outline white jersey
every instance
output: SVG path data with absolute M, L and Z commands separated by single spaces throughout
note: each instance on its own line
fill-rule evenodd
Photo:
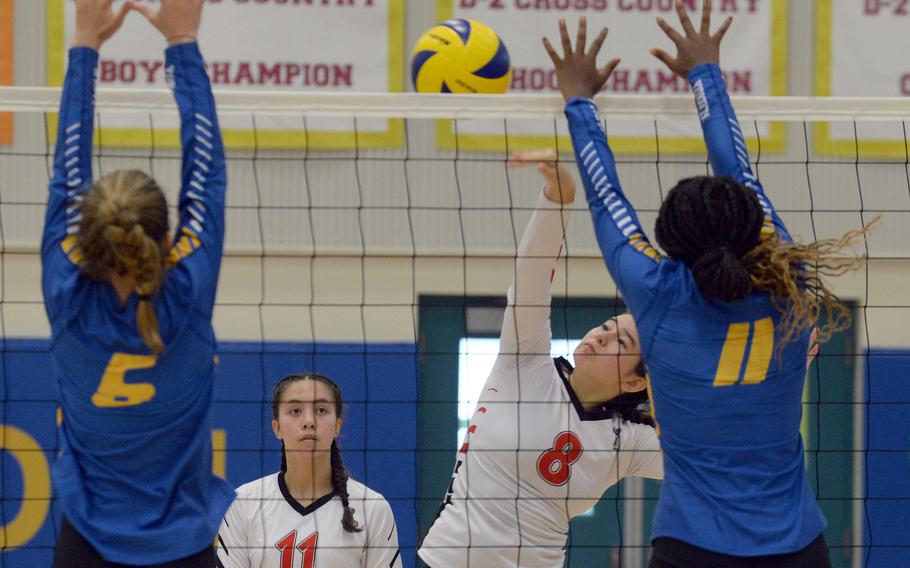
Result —
M 363 567 L 402 568 L 397 531 L 391 508 L 383 496 L 353 479 L 348 479 L 349 504 L 355 511 L 355 519 L 363 530 L 359 532 L 347 532 L 342 525 L 343 508 L 340 497 L 333 492 L 305 507 L 293 498 L 284 482 L 283 474 L 276 473 L 241 486 L 219 530 L 216 565 L 220 568 L 343 568 Z
M 593 507 L 608 488 L 630 475 L 659 479 L 663 478 L 662 457 L 654 428 L 613 418 L 609 410 L 589 412 L 584 409 L 568 383 L 569 364 L 551 359 L 550 309 L 552 273 L 561 250 L 567 213 L 541 195 L 517 253 L 515 281 L 509 291 L 497 360 L 483 388 L 462 447 L 457 454 L 452 481 L 439 514 L 422 543 L 418 554 L 431 568 L 528 567 L 562 568 L 570 519 Z

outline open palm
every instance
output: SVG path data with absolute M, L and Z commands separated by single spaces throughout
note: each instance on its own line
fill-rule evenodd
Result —
M 596 61 L 599 52 L 607 36 L 608 29 L 604 27 L 586 52 L 586 19 L 582 17 L 579 23 L 575 48 L 572 47 L 565 20 L 560 18 L 559 25 L 563 56 L 559 55 L 547 38 L 543 39 L 544 46 L 555 66 L 558 84 L 561 92 L 566 100 L 575 97 L 584 97 L 589 98 L 601 90 L 620 60 L 612 59 L 602 68 L 597 68 Z
M 712 4 L 711 0 L 704 0 L 700 29 L 696 31 L 682 3 L 677 0 L 675 6 L 685 37 L 681 34 L 662 18 L 657 18 L 657 23 L 675 45 L 678 53 L 675 57 L 669 55 L 666 51 L 654 48 L 649 52 L 663 62 L 674 74 L 686 79 L 690 70 L 696 66 L 709 63 L 719 64 L 720 43 L 732 23 L 732 18 L 728 17 L 718 30 L 714 34 L 710 34 L 710 25 Z

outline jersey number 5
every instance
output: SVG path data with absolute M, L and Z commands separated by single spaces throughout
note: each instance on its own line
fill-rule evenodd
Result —
M 114 407 L 135 406 L 149 401 L 155 396 L 156 390 L 154 385 L 150 383 L 125 383 L 125 376 L 128 371 L 154 367 L 157 361 L 155 356 L 120 353 L 113 353 L 97 389 L 92 398 L 92 403 L 98 407 Z
M 556 436 L 551 448 L 541 453 L 537 461 L 537 470 L 542 479 L 551 485 L 558 486 L 564 485 L 571 475 L 571 466 L 583 455 L 583 448 L 579 438 L 574 432 L 564 431 Z
M 301 568 L 314 568 L 315 562 L 316 547 L 318 538 L 318 531 L 311 534 L 298 544 L 296 544 L 297 536 L 297 530 L 292 530 L 291 532 L 276 543 L 275 546 L 281 551 L 280 568 L 292 568 L 295 547 L 302 555 Z
M 752 322 L 742 322 L 730 324 L 721 354 L 713 384 L 716 387 L 730 386 L 738 383 L 746 385 L 759 383 L 765 380 L 771 360 L 774 343 L 774 326 L 772 318 L 768 317 Z

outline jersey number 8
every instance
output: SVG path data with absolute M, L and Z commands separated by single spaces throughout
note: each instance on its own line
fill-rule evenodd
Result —
M 556 436 L 551 448 L 541 453 L 537 461 L 537 470 L 542 479 L 551 485 L 558 486 L 564 485 L 571 475 L 571 466 L 583 455 L 583 448 L 579 438 L 574 432 L 564 431 Z

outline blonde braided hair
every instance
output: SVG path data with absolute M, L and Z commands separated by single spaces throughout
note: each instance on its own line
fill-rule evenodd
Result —
M 165 248 L 168 232 L 168 214 L 165 196 L 154 179 L 139 170 L 117 170 L 97 180 L 85 195 L 82 205 L 82 218 L 77 236 L 77 244 L 84 256 L 82 272 L 96 281 L 107 281 L 112 274 L 135 277 L 137 283 L 136 292 L 139 296 L 136 320 L 138 330 L 146 345 L 158 355 L 164 350 L 157 318 L 151 300 L 163 283 L 167 256 Z

